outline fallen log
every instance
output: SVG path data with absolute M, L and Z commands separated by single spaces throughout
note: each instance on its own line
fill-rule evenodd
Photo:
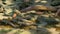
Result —
M 4 16 L 0 16 L 0 20 L 7 19 L 10 17 Z

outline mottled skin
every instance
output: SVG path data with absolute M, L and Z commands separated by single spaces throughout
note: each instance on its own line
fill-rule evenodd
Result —
M 56 13 L 56 16 L 60 16 L 60 9 L 58 9 Z
M 43 5 L 37 5 L 33 6 L 30 6 L 26 8 L 21 10 L 21 12 L 25 12 L 33 10 L 40 10 L 51 11 L 56 11 L 56 8 L 51 6 L 48 7 Z

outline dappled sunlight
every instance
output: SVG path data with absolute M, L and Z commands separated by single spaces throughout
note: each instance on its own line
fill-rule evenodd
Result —
M 60 34 L 60 6 L 59 8 L 60 4 L 59 6 L 60 1 L 58 0 L 0 0 L 0 34 Z M 56 1 L 57 1 L 57 2 L 56 3 Z

